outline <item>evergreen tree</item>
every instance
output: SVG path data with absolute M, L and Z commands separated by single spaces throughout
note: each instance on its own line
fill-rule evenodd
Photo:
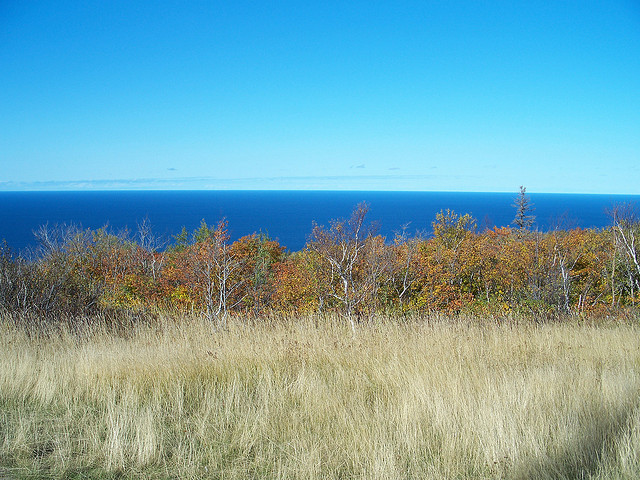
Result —
M 520 185 L 520 191 L 517 197 L 515 198 L 513 206 L 516 207 L 516 214 L 513 221 L 513 225 L 522 232 L 528 230 L 535 223 L 535 216 L 531 214 L 534 210 L 533 205 L 530 201 L 529 197 L 526 193 L 526 187 Z

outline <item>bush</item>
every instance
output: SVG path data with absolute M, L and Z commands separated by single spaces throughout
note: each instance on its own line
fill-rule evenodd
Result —
M 45 262 L 29 262 L 20 256 L 15 257 L 5 243 L 0 248 L 0 309 L 13 316 L 21 316 L 33 314 L 48 320 L 61 316 L 77 316 L 90 315 L 98 312 L 99 289 L 90 283 L 82 280 L 75 270 L 64 257 L 55 258 Z

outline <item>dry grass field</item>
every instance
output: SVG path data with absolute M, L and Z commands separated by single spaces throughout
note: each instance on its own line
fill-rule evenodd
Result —
M 632 325 L 535 324 L 524 320 L 506 324 L 477 320 L 416 319 L 402 323 L 387 319 L 360 325 L 355 336 L 340 318 L 309 318 L 251 323 L 233 320 L 224 331 L 214 331 L 209 323 L 197 318 L 166 319 L 117 335 L 101 324 L 74 334 L 64 329 L 33 336 L 5 321 L 0 325 L 0 478 L 80 478 L 361 479 L 592 478 L 640 478 L 640 327 Z

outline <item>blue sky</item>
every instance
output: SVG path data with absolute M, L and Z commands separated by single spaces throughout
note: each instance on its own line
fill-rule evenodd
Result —
M 522 183 L 532 192 L 603 193 L 640 194 L 640 1 L 495 1 L 232 2 L 10 1 L 0 2 L 0 190 L 129 189 L 317 189 L 346 190 L 516 191 Z

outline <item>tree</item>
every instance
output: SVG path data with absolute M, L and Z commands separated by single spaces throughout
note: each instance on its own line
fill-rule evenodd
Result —
M 407 233 L 408 224 L 403 226 L 401 231 L 396 233 L 393 246 L 392 281 L 392 287 L 399 303 L 404 306 L 408 303 L 412 290 L 420 279 L 421 273 L 418 264 L 418 257 L 420 246 L 425 242 L 423 232 L 417 232 L 415 236 L 409 237 Z
M 533 205 L 530 201 L 529 197 L 526 193 L 526 187 L 520 186 L 520 191 L 517 197 L 516 197 L 512 206 L 516 207 L 516 214 L 513 221 L 514 226 L 522 233 L 530 229 L 535 221 L 535 216 L 531 214 L 534 210 Z
M 470 214 L 458 215 L 454 210 L 446 209 L 437 213 L 435 219 L 432 223 L 434 237 L 420 246 L 420 260 L 423 277 L 420 283 L 420 292 L 416 298 L 416 306 L 423 310 L 437 310 L 452 313 L 458 312 L 462 307 L 470 302 L 474 298 L 469 288 L 476 261 L 463 261 L 472 259 L 473 255 L 470 248 L 474 242 L 477 222 Z
M 216 319 L 219 326 L 224 325 L 228 311 L 236 306 L 241 302 L 242 298 L 235 298 L 235 294 L 240 288 L 246 279 L 238 278 L 236 274 L 241 267 L 241 263 L 232 253 L 228 242 L 229 238 L 226 219 L 221 219 L 216 227 L 208 226 L 203 219 L 200 228 L 194 232 L 193 237 L 196 242 L 187 249 L 189 256 L 189 262 L 194 274 L 194 279 L 205 304 L 207 318 Z
M 374 228 L 364 222 L 370 206 L 363 202 L 356 206 L 348 220 L 331 220 L 329 229 L 315 224 L 307 244 L 309 249 L 316 252 L 331 272 L 330 295 L 342 304 L 344 316 L 349 320 L 352 329 L 355 334 L 355 324 L 353 316 L 364 301 L 374 293 L 382 277 L 388 273 L 388 268 L 385 268 L 384 249 L 380 248 L 380 239 L 374 236 Z
M 635 297 L 640 289 L 640 219 L 637 210 L 633 204 L 620 204 L 614 206 L 610 213 L 613 223 L 614 254 L 618 256 L 622 274 L 625 278 L 626 288 L 630 295 L 631 300 L 635 305 Z
M 318 266 L 321 261 L 319 255 L 314 251 L 307 248 L 299 252 L 295 252 L 288 256 L 282 261 L 274 265 L 274 284 L 275 288 L 272 305 L 278 312 L 302 314 L 322 311 L 328 292 L 330 279 L 325 269 Z
M 456 251 L 460 245 L 465 239 L 469 233 L 475 233 L 477 226 L 477 221 L 469 214 L 459 215 L 453 210 L 447 209 L 439 211 L 436 215 L 436 220 L 432 222 L 434 238 L 441 243 L 447 248 Z
M 0 244 L 0 312 L 12 314 L 15 313 L 25 313 L 36 306 L 34 299 L 38 297 L 36 278 L 33 265 L 28 263 L 22 257 L 15 257 L 5 241 Z
M 13 305 L 26 313 L 35 312 L 45 318 L 66 316 L 71 317 L 95 312 L 98 308 L 98 301 L 101 295 L 104 282 L 100 280 L 94 281 L 87 267 L 90 256 L 88 249 L 91 239 L 90 232 L 74 225 L 58 225 L 51 227 L 45 225 L 33 232 L 40 244 L 38 249 L 31 253 L 34 257 L 28 262 L 19 256 L 15 261 L 14 278 L 7 284 L 19 292 L 19 302 Z
M 183 252 L 188 248 L 189 244 L 189 233 L 184 225 L 182 227 L 181 232 L 178 234 L 172 236 L 174 240 L 173 244 L 169 246 L 169 250 L 173 252 Z
M 138 261 L 144 273 L 152 277 L 154 281 L 158 278 L 165 261 L 165 256 L 164 252 L 167 242 L 156 235 L 153 231 L 149 218 L 145 217 L 138 225 L 137 233 L 138 241 Z
M 281 260 L 284 250 L 277 241 L 271 240 L 267 234 L 262 233 L 258 234 L 254 233 L 239 239 L 231 245 L 230 254 L 241 265 L 238 275 L 243 281 L 242 289 L 237 292 L 237 296 L 243 299 L 242 306 L 254 314 L 258 314 L 269 304 L 275 288 L 274 283 L 273 266 Z
M 573 284 L 577 277 L 578 264 L 585 252 L 583 235 L 581 229 L 570 230 L 572 231 L 560 230 L 556 230 L 547 236 L 550 244 L 548 248 L 552 254 L 552 259 L 548 269 L 550 276 L 548 288 L 552 291 L 552 298 L 556 296 L 558 300 L 557 306 L 559 310 L 563 310 L 566 314 L 571 314 L 571 297 L 573 290 Z M 552 277 L 555 272 L 557 281 L 554 281 Z

